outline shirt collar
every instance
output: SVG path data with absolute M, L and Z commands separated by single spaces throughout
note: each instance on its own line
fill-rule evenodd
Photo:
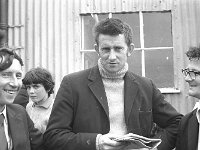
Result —
M 195 106 L 196 106 L 197 110 L 196 113 L 197 119 L 199 124 L 200 122 L 200 99 L 199 102 L 197 102 Z
M 5 119 L 6 125 L 7 123 L 7 115 L 6 111 L 7 109 L 6 104 L 2 112 L 0 112 L 0 114 L 3 114 Z

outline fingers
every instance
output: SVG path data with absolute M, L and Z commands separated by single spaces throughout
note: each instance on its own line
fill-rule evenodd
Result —
M 126 145 L 120 142 L 118 142 L 111 139 L 113 139 L 117 137 L 117 136 L 109 134 L 104 134 L 106 135 L 101 135 L 99 138 L 99 146 L 100 150 L 118 150 L 123 149 L 123 147 L 127 146 Z

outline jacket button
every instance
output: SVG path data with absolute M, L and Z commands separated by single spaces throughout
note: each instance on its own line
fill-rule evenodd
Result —
M 89 140 L 87 140 L 87 144 L 90 145 L 91 143 L 91 141 Z

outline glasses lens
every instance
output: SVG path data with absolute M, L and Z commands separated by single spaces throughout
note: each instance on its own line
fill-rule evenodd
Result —
M 191 79 L 195 79 L 195 77 L 196 77 L 194 72 L 193 71 L 189 71 L 189 76 L 190 74 Z
M 196 77 L 195 72 L 193 71 L 191 71 L 187 69 L 182 69 L 182 72 L 185 78 L 186 77 L 189 75 L 191 79 L 195 79 Z

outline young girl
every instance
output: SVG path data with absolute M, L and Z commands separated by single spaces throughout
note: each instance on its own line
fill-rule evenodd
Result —
M 37 67 L 32 69 L 26 73 L 24 79 L 22 80 L 27 90 L 29 97 L 29 102 L 26 107 L 26 109 L 30 117 L 33 121 L 36 128 L 38 128 L 43 134 L 46 129 L 51 111 L 53 103 L 54 99 L 53 101 L 51 94 L 55 91 L 53 90 L 55 85 L 52 76 L 49 71 L 45 70 L 47 69 Z

